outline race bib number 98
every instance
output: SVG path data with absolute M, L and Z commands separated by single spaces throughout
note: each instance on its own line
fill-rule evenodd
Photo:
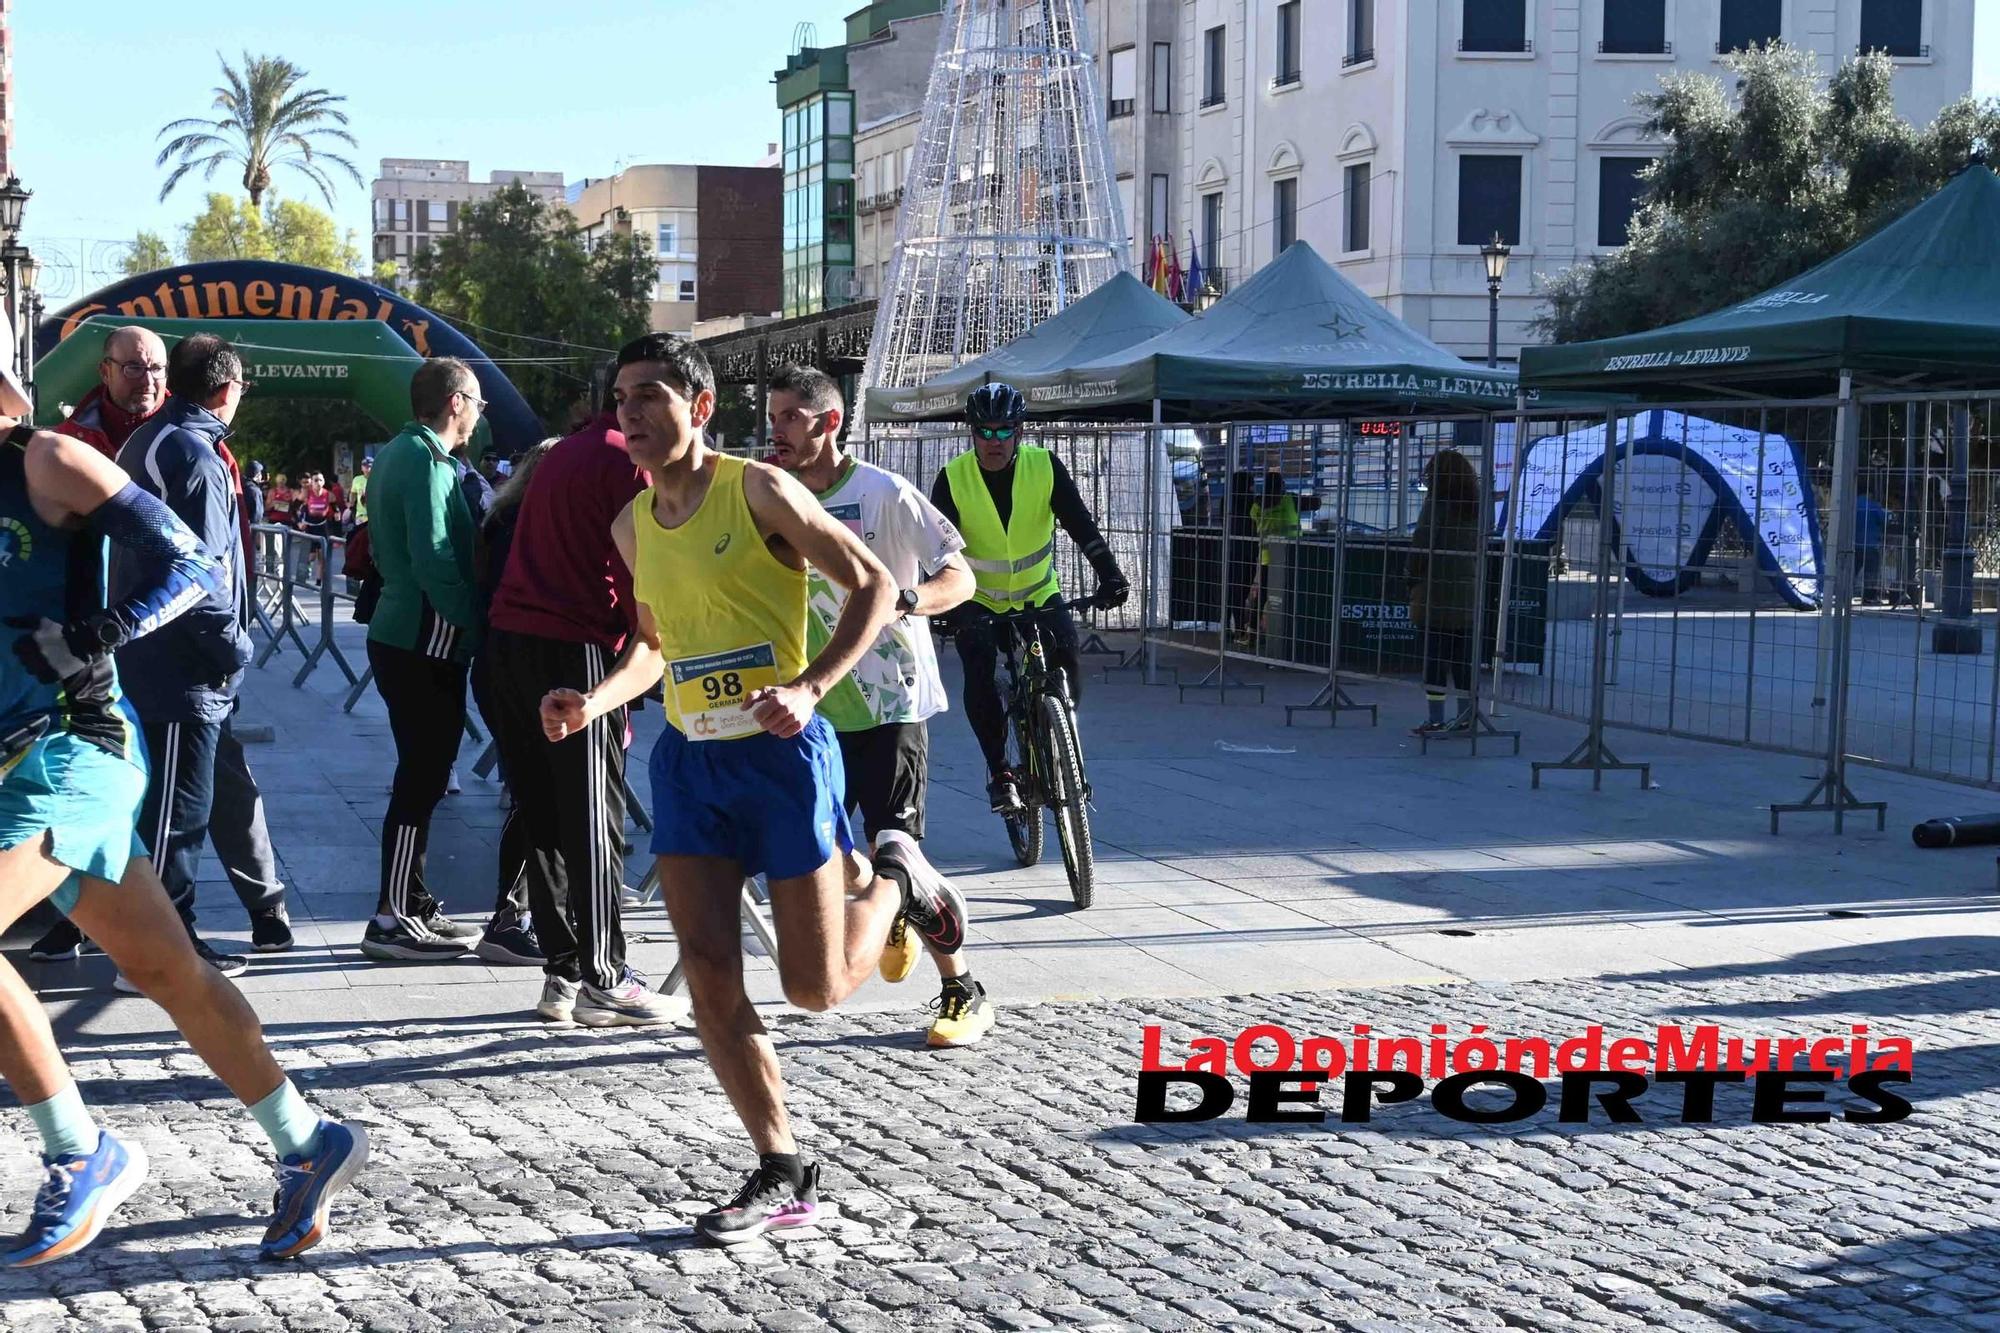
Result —
M 754 690 L 780 684 L 772 644 L 766 643 L 702 656 L 679 659 L 668 664 L 673 686 L 674 709 L 687 739 L 701 741 L 733 739 L 759 733 L 762 729 L 742 704 Z

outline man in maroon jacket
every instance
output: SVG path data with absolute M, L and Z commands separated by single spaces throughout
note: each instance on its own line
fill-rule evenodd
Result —
M 251 922 L 253 947 L 259 952 L 284 952 L 293 947 L 294 939 L 261 794 L 233 728 L 224 728 L 217 748 L 214 807 L 209 837 Z M 107 336 L 99 365 L 100 385 L 89 392 L 55 431 L 82 441 L 114 461 L 128 438 L 162 409 L 169 397 L 166 380 L 167 349 L 159 335 L 140 325 L 116 327 Z M 29 955 L 37 961 L 61 961 L 95 949 L 67 919 L 59 921 L 33 945 Z M 236 462 L 224 444 L 221 453 L 241 494 Z M 254 549 L 246 528 L 246 551 Z
M 100 385 L 90 391 L 55 431 L 82 440 L 113 461 L 130 435 L 161 408 L 167 398 L 166 349 L 158 335 L 138 325 L 114 329 L 106 338 L 103 357 L 99 364 Z
M 611 538 L 613 521 L 649 483 L 629 458 L 613 412 L 606 409 L 577 432 L 556 443 L 538 465 L 523 499 L 504 570 L 492 601 L 485 643 L 500 763 L 526 827 L 529 900 L 535 931 L 546 958 L 544 989 L 536 1012 L 547 1021 L 595 1026 L 634 1025 L 668 1021 L 676 1011 L 626 964 L 620 902 L 624 875 L 625 713 L 619 709 L 556 745 L 547 742 L 540 724 L 540 700 L 553 688 L 588 690 L 600 682 L 612 667 L 634 623 L 631 577 Z

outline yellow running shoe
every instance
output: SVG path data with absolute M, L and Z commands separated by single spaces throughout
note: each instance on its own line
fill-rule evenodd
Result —
M 948 978 L 937 1001 L 933 1002 L 938 1012 L 928 1031 L 927 1042 L 931 1047 L 954 1048 L 975 1045 L 995 1025 L 995 1010 L 983 987 L 976 980 L 968 987 Z
M 918 937 L 909 929 L 905 916 L 899 912 L 894 918 L 887 943 L 880 957 L 879 970 L 883 979 L 896 984 L 906 979 L 915 967 L 921 952 Z

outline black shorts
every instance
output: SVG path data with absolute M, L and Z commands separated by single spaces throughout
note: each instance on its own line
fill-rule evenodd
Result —
M 920 841 L 924 835 L 924 814 L 928 775 L 928 734 L 925 722 L 884 724 L 867 730 L 837 734 L 845 771 L 848 811 L 859 810 L 866 837 L 871 841 L 887 830 L 897 829 Z

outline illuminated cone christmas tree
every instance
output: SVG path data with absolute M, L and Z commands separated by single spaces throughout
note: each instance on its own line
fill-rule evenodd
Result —
M 863 380 L 864 387 L 906 387 L 1007 343 L 1109 279 L 1127 265 L 1125 224 L 1114 186 L 1096 61 L 1081 46 L 1080 0 L 949 0 L 898 222 L 897 239 L 878 309 Z

